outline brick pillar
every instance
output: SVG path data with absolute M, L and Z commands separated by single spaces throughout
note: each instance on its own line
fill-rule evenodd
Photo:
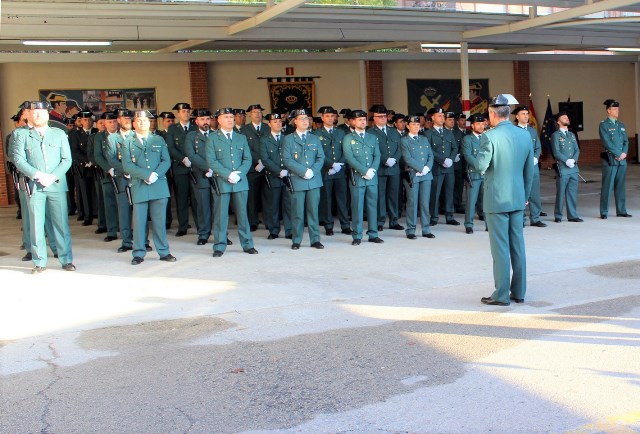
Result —
M 366 110 L 374 104 L 384 104 L 383 78 L 382 61 L 365 61 L 366 88 L 367 92 L 367 107 L 363 108 Z
M 514 88 L 514 97 L 519 101 L 521 105 L 528 105 L 530 98 L 530 84 L 529 65 L 529 61 L 514 61 L 513 64 Z
M 191 106 L 194 108 L 209 108 L 209 87 L 208 80 L 207 63 L 203 62 L 190 62 L 189 65 L 190 87 L 191 93 Z
M 11 204 L 15 203 L 14 193 L 13 182 L 10 175 L 6 169 L 6 157 L 4 154 L 4 137 L 0 129 L 0 206 L 7 206 Z

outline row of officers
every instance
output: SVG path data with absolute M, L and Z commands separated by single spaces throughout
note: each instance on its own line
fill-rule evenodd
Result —
M 173 262 L 166 234 L 171 186 L 175 195 L 179 227 L 176 236 L 185 236 L 189 227 L 189 207 L 193 213 L 200 246 L 208 243 L 213 231 L 213 257 L 221 257 L 230 241 L 228 235 L 230 205 L 236 216 L 241 247 L 245 253 L 256 254 L 251 233 L 258 228 L 260 209 L 271 240 L 280 237 L 282 220 L 286 237 L 292 240 L 291 249 L 300 249 L 306 223 L 312 248 L 322 249 L 320 225 L 329 236 L 334 234 L 334 208 L 342 233 L 351 235 L 353 245 L 361 244 L 366 220 L 368 242 L 383 243 L 379 235 L 388 221 L 389 229 L 404 230 L 408 239 L 435 238 L 430 228 L 437 224 L 442 205 L 446 224 L 460 225 L 454 218 L 456 190 L 466 186 L 465 232 L 473 233 L 475 214 L 482 221 L 483 174 L 475 166 L 482 135 L 488 123 L 482 115 L 469 117 L 470 130 L 465 129 L 466 118 L 434 107 L 425 114 L 431 125 L 425 128 L 425 116 L 391 115 L 383 105 L 371 107 L 373 126 L 367 127 L 367 112 L 360 110 L 347 111 L 345 124 L 337 126 L 338 112 L 328 105 L 319 109 L 323 126 L 312 130 L 309 110 L 295 110 L 288 116 L 274 112 L 263 118 L 260 105 L 252 105 L 247 109 L 251 122 L 238 127 L 238 115 L 246 112 L 223 107 L 212 114 L 206 109 L 192 110 L 188 103 L 175 104 L 174 113 L 161 113 L 164 131 L 156 131 L 157 120 L 149 112 L 121 110 L 104 113 L 98 123 L 99 131 L 92 131 L 92 113 L 80 112 L 80 128 L 70 130 L 68 135 L 48 125 L 47 103 L 31 102 L 24 104 L 21 115 L 28 122 L 10 135 L 8 153 L 23 210 L 23 243 L 27 253 L 23 259 L 34 261 L 34 273 L 45 270 L 47 262 L 47 242 L 65 270 L 74 270 L 67 213 L 67 172 L 74 178 L 85 215 L 92 215 L 90 200 L 95 200 L 103 224 L 96 232 L 106 232 L 105 241 L 123 240 L 118 252 L 132 251 L 132 265 L 141 264 L 151 247 L 148 239 L 149 219 L 156 250 L 162 261 Z M 606 100 L 608 117 L 600 126 L 603 143 L 603 197 L 601 201 L 601 218 L 607 218 L 608 194 L 615 191 L 617 216 L 629 217 L 624 204 L 624 183 L 628 142 L 624 126 L 617 119 L 619 103 Z M 555 117 L 559 128 L 553 136 L 553 152 L 557 162 L 557 194 L 554 220 L 560 223 L 566 198 L 568 221 L 582 221 L 576 211 L 579 149 L 574 135 L 567 131 L 568 118 L 564 112 Z M 529 108 L 521 105 L 512 112 L 519 126 L 529 131 L 536 165 L 540 156 L 540 142 L 535 129 L 528 126 Z M 539 188 L 539 173 L 537 169 L 529 201 L 531 226 L 543 227 Z M 398 222 L 403 185 L 406 199 L 406 229 Z

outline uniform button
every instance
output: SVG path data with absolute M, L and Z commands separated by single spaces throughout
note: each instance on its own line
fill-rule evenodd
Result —
M 150 169 L 150 166 L 147 166 L 148 169 Z

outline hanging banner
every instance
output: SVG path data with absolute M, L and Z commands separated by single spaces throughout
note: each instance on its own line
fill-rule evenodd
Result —
M 423 113 L 434 107 L 442 107 L 445 111 L 458 112 L 462 112 L 463 108 L 461 92 L 461 81 L 457 79 L 407 79 L 407 85 L 408 105 L 409 113 L 414 114 Z M 474 79 L 469 81 L 470 97 L 470 110 L 471 114 L 482 114 L 487 112 L 489 95 L 489 79 Z
M 272 112 L 288 112 L 295 109 L 310 109 L 313 113 L 315 112 L 314 101 L 314 83 L 312 79 L 309 81 L 268 81 L 271 109 Z

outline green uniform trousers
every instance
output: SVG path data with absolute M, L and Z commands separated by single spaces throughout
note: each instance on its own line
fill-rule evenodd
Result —
M 355 240 L 361 240 L 363 235 L 363 218 L 365 205 L 367 210 L 367 223 L 368 228 L 367 233 L 370 239 L 378 238 L 377 221 L 378 199 L 378 185 L 361 186 L 361 187 L 350 185 L 351 200 L 352 230 L 352 238 Z
M 303 236 L 305 216 L 307 222 L 310 240 L 310 244 L 320 241 L 319 219 L 318 214 L 318 207 L 320 200 L 320 188 L 313 188 L 309 190 L 291 192 L 292 240 L 292 244 L 301 244 Z
M 250 226 L 247 214 L 247 207 L 248 191 L 239 191 L 239 192 L 216 194 L 213 199 L 214 208 L 213 227 L 214 241 L 213 250 L 224 252 L 227 246 L 229 215 L 229 207 L 232 201 L 237 220 L 239 239 L 243 250 L 253 248 L 253 241 L 250 231 Z
M 212 228 L 212 212 L 211 187 L 204 188 L 195 188 L 197 197 L 197 219 L 198 239 L 208 240 L 211 234 Z
M 31 236 L 30 221 L 27 202 L 27 195 L 25 191 L 21 189 L 22 190 L 18 190 L 20 206 L 21 210 L 25 210 L 22 213 L 22 238 L 24 250 L 28 253 L 32 253 L 31 246 Z M 56 255 L 57 251 L 55 239 L 53 235 L 53 227 L 50 219 L 45 219 L 45 234 L 50 247 L 53 254 Z
M 285 236 L 292 235 L 291 203 L 291 194 L 287 188 L 282 186 L 274 187 L 273 185 L 271 189 L 267 189 L 268 209 L 270 211 L 269 215 L 266 215 L 266 221 L 270 234 L 278 235 L 280 231 L 280 215 L 282 215 L 284 226 Z
M 467 194 L 465 212 L 465 217 L 464 226 L 467 228 L 473 228 L 474 215 L 477 213 L 479 216 L 483 216 L 482 203 L 483 205 L 483 182 L 482 178 L 477 180 L 472 180 L 470 184 L 467 184 Z
M 133 257 L 144 257 L 147 253 L 146 249 L 148 228 L 149 215 L 152 223 L 152 234 L 154 243 L 156 250 L 160 257 L 164 257 L 170 253 L 167 239 L 166 228 L 166 203 L 169 198 L 161 198 L 133 204 L 133 248 L 132 253 Z
M 350 225 L 348 213 L 347 201 L 348 197 L 347 182 L 347 178 L 329 178 L 327 177 L 323 179 L 323 186 L 321 189 L 320 206 L 319 211 L 320 220 L 326 230 L 333 229 L 334 225 L 333 204 L 335 202 L 338 219 L 342 230 L 349 229 Z M 349 169 L 341 169 L 344 170 L 351 170 Z
M 101 181 L 101 188 L 104 206 L 105 222 L 107 231 L 107 235 L 113 237 L 117 236 L 119 226 L 118 221 L 118 208 L 116 194 L 111 180 L 107 178 L 106 180 Z
M 407 198 L 406 213 L 406 222 L 407 226 L 404 232 L 408 235 L 415 234 L 417 225 L 418 212 L 420 217 L 421 229 L 422 236 L 430 233 L 430 216 L 429 212 L 431 188 L 432 180 L 417 182 L 413 182 L 411 188 L 405 179 L 404 184 Z
M 455 173 L 445 173 L 434 176 L 431 187 L 430 209 L 431 221 L 432 224 L 436 224 L 439 220 L 440 204 L 440 194 L 443 193 L 444 197 L 446 221 L 453 220 L 454 207 L 453 202 L 453 197 L 455 181 Z
M 36 190 L 31 197 L 27 197 L 27 205 L 30 225 L 31 247 L 32 258 L 35 266 L 46 267 L 47 263 L 47 249 L 45 233 L 45 222 L 50 220 L 52 227 L 52 235 L 55 242 L 59 261 L 63 265 L 73 262 L 72 248 L 71 243 L 71 235 L 68 222 L 68 210 L 66 192 L 51 192 Z
M 616 215 L 627 214 L 626 205 L 626 179 L 627 165 L 615 165 L 609 166 L 607 162 L 602 162 L 602 182 L 600 204 L 600 214 L 606 216 L 608 213 L 608 209 L 611 193 L 614 193 L 616 209 Z
M 535 223 L 540 221 L 541 206 L 540 185 L 540 173 L 538 165 L 534 166 L 532 185 L 531 192 L 528 199 L 529 205 L 529 211 L 531 223 Z
M 133 248 L 132 223 L 132 207 L 129 202 L 126 192 L 126 187 L 128 184 L 128 180 L 122 176 L 118 176 L 115 181 L 118 183 L 119 193 L 115 195 L 117 196 L 117 203 L 119 227 L 122 240 L 122 247 Z
M 379 176 L 378 183 L 378 213 L 377 220 L 378 226 L 384 226 L 388 214 L 389 220 L 389 227 L 398 225 L 399 209 L 400 174 L 395 175 Z
M 186 232 L 189 224 L 189 203 L 191 206 L 192 216 L 197 225 L 197 201 L 194 190 L 195 189 L 191 180 L 189 174 L 174 174 L 174 189 L 176 204 L 178 224 L 178 232 Z
M 554 214 L 555 218 L 562 219 L 565 199 L 566 197 L 567 211 L 568 219 L 580 218 L 577 212 L 577 205 L 578 183 L 579 174 L 577 173 L 570 174 L 562 176 L 558 175 L 556 177 L 556 196 Z

